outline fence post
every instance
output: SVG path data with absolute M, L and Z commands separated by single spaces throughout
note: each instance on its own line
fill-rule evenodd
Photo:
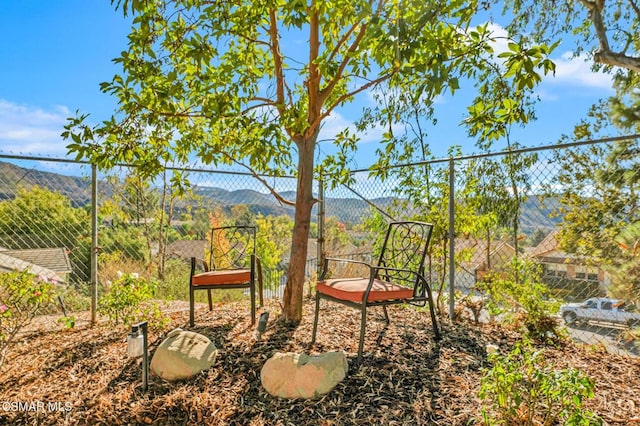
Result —
M 324 245 L 325 241 L 324 236 L 325 207 L 324 190 L 324 181 L 321 173 L 318 180 L 318 225 L 317 248 L 317 263 L 316 267 L 317 271 L 317 279 L 319 279 L 324 263 L 324 258 L 325 254 L 324 249 Z
M 98 280 L 97 276 L 98 270 L 98 218 L 97 195 L 97 166 L 92 163 L 91 200 L 91 230 L 92 234 L 91 245 L 90 278 L 91 282 L 91 326 L 95 325 L 97 321 L 98 284 Z
M 454 227 L 455 211 L 454 205 L 455 195 L 454 189 L 455 183 L 455 174 L 454 159 L 450 157 L 449 162 L 449 229 L 448 233 L 449 239 L 449 316 L 451 321 L 453 321 L 455 314 L 455 288 L 454 284 L 455 280 L 455 265 L 454 261 L 455 239 L 455 231 Z

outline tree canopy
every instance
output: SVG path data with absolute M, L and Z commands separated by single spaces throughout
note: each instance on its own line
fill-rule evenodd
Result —
M 509 0 L 500 3 L 514 15 L 511 28 L 521 31 L 526 30 L 539 39 L 547 40 L 571 34 L 575 37 L 576 43 L 574 53 L 578 55 L 585 53 L 594 60 L 596 67 L 615 67 L 622 73 L 626 70 L 640 73 L 640 4 L 635 0 L 580 0 L 576 1 L 568 0 L 544 0 L 532 2 L 520 0 Z
M 346 127 L 333 138 L 336 154 L 317 161 L 318 136 L 325 119 L 359 97 L 372 96 L 378 105 L 364 114 L 357 130 L 378 126 L 391 129 L 418 105 L 431 107 L 435 98 L 448 90 L 453 94 L 464 81 L 477 85 L 479 95 L 470 109 L 469 126 L 490 139 L 499 137 L 503 123 L 526 121 L 526 95 L 540 79 L 540 74 L 553 70 L 547 46 L 533 46 L 521 36 L 509 41 L 509 50 L 498 57 L 492 48 L 494 39 L 487 25 L 471 26 L 482 6 L 476 1 L 363 0 L 293 1 L 120 0 L 112 2 L 134 21 L 127 48 L 116 60 L 123 72 L 102 85 L 102 90 L 118 99 L 119 109 L 113 117 L 97 126 L 89 126 L 86 113 L 71 119 L 64 134 L 70 141 L 69 150 L 105 168 L 121 162 L 137 164 L 149 177 L 158 174 L 167 163 L 187 164 L 195 158 L 205 164 L 236 164 L 247 168 L 268 185 L 258 174 L 293 174 L 298 178 L 291 257 L 284 299 L 285 318 L 298 322 L 301 317 L 302 289 L 312 206 L 314 170 L 317 165 L 324 173 L 340 179 L 348 179 L 346 164 L 356 147 L 359 136 Z M 396 159 L 395 137 L 385 137 L 382 155 Z M 271 191 L 283 203 L 290 203 L 273 190 Z

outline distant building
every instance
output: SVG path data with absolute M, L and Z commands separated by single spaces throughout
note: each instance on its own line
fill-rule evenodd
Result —
M 168 244 L 166 248 L 166 253 L 167 257 L 180 258 L 189 261 L 193 257 L 200 259 L 204 259 L 206 248 L 207 250 L 208 240 L 178 240 Z
M 67 282 L 69 275 L 72 271 L 71 263 L 68 256 L 67 250 L 63 248 L 42 248 L 38 249 L 32 249 L 12 250 L 0 249 L 0 270 L 5 272 L 26 270 L 34 274 L 59 283 Z
M 509 264 L 515 255 L 516 251 L 514 247 L 505 241 L 499 240 L 490 240 L 470 238 L 461 238 L 455 240 L 455 248 L 456 256 L 460 259 L 459 264 L 459 268 L 456 273 L 456 281 L 458 286 L 465 287 L 470 287 L 483 278 L 490 272 L 502 271 L 505 266 Z
M 578 298 L 592 297 L 604 292 L 611 282 L 609 274 L 601 268 L 595 265 L 590 265 L 587 258 L 564 252 L 560 247 L 557 239 L 558 231 L 554 230 L 545 237 L 538 245 L 526 252 L 532 259 L 543 266 L 543 279 L 546 284 L 567 287 L 571 282 L 574 288 L 567 288 Z

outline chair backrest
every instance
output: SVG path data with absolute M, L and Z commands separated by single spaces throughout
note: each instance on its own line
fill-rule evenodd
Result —
M 208 257 L 209 259 L 209 266 L 211 270 L 251 269 L 251 261 L 256 249 L 256 226 L 224 226 L 212 228 L 209 237 L 210 241 Z
M 425 260 L 431 236 L 433 225 L 426 222 L 408 221 L 394 222 L 389 224 L 382 247 L 377 265 L 381 267 L 409 270 L 417 273 L 424 277 Z M 382 269 L 379 278 L 409 287 L 414 287 L 419 294 L 415 294 L 416 296 L 424 294 L 422 290 L 417 288 L 418 278 L 415 274 Z

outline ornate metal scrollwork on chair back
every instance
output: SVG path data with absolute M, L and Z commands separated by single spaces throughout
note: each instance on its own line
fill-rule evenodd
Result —
M 410 221 L 406 222 L 397 222 L 390 224 L 383 245 L 379 260 L 378 266 L 391 269 L 382 269 L 378 278 L 414 289 L 414 297 L 423 297 L 425 293 L 424 286 L 428 284 L 421 279 L 424 275 L 424 265 L 433 226 L 427 223 Z M 418 272 L 417 275 L 408 271 Z
M 212 228 L 210 236 L 210 244 L 208 256 L 210 260 L 211 269 L 215 270 L 236 269 L 249 269 L 251 266 L 251 255 L 255 253 L 255 242 L 256 236 L 255 227 L 251 226 L 227 226 L 223 227 Z

